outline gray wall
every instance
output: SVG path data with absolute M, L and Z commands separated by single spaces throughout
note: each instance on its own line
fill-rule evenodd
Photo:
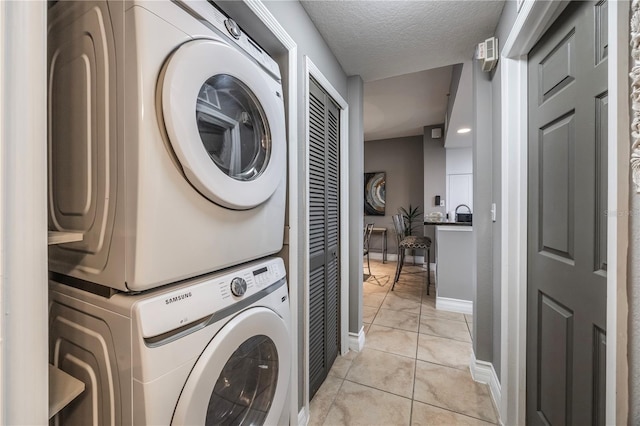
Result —
M 448 130 L 448 124 L 451 117 L 461 77 L 464 64 L 460 63 L 453 65 L 452 70 L 452 75 L 447 102 L 446 119 L 447 117 L 447 126 L 444 130 Z M 443 131 L 443 136 L 445 133 Z
M 350 234 L 349 306 L 349 332 L 358 334 L 362 326 L 362 312 L 363 250 L 363 233 L 358 231 L 363 229 L 363 217 L 361 213 L 364 209 L 364 199 L 361 195 L 364 184 L 364 149 L 363 116 L 363 82 L 360 76 L 350 76 L 348 80 L 349 128 L 349 207 L 350 211 L 349 228 L 353 230 Z
M 495 223 L 491 221 L 490 211 L 491 203 L 496 203 L 497 213 L 501 206 L 501 146 L 503 142 L 501 136 L 501 83 L 500 62 L 491 74 L 480 71 L 478 62 L 474 61 L 474 139 L 474 231 L 477 249 L 476 262 L 476 302 L 474 306 L 474 349 L 477 359 L 491 362 L 498 376 L 501 372 L 501 218 L 498 213 Z M 517 17 L 516 2 L 507 1 L 504 6 L 502 13 L 494 34 L 498 38 L 500 46 L 505 42 Z
M 387 227 L 388 253 L 396 253 L 397 249 L 394 230 L 391 216 L 398 213 L 400 207 L 408 208 L 409 204 L 413 206 L 420 206 L 420 211 L 424 212 L 423 197 L 424 188 L 423 167 L 423 135 L 407 137 L 370 141 L 364 143 L 364 172 L 386 172 L 386 199 L 385 216 L 364 216 L 364 223 L 374 223 L 376 227 Z M 372 251 L 381 246 L 380 235 L 373 235 L 371 241 Z M 364 197 L 364 186 L 362 186 L 359 194 L 351 194 L 355 196 Z M 417 235 L 423 235 L 423 227 L 418 227 Z
M 493 245 L 492 249 L 493 263 L 492 267 L 493 283 L 493 356 L 494 369 L 500 378 L 501 366 L 501 251 L 501 239 L 502 235 L 501 231 L 502 219 L 499 214 L 501 203 L 501 180 L 502 176 L 501 161 L 501 118 L 500 114 L 501 106 L 501 84 L 499 66 L 492 79 L 491 91 L 492 105 L 492 135 L 494 143 L 492 145 L 492 166 L 493 164 L 492 195 L 493 201 L 496 205 L 496 222 L 492 223 L 492 236 Z
M 497 214 L 496 221 L 492 224 L 493 252 L 493 294 L 494 298 L 493 309 L 493 331 L 494 341 L 493 362 L 496 373 L 500 378 L 501 368 L 501 237 L 501 217 Z M 501 200 L 501 145 L 502 141 L 501 126 L 501 80 L 500 65 L 499 62 L 492 75 L 492 116 L 493 155 L 492 162 L 494 166 L 492 188 L 493 202 L 495 202 L 497 211 L 500 212 Z M 517 2 L 507 2 L 504 6 L 495 34 L 499 41 L 503 43 L 507 40 L 509 34 L 517 17 Z
M 424 127 L 423 145 L 424 161 L 424 195 L 423 199 L 424 213 L 437 212 L 446 213 L 446 207 L 442 207 L 434 205 L 434 199 L 436 195 L 440 195 L 443 200 L 446 200 L 446 150 L 443 145 L 444 141 L 444 124 Z M 435 243 L 435 226 L 424 226 L 424 235 L 430 238 Z M 431 138 L 431 131 L 434 128 L 442 128 L 442 138 L 436 139 Z M 430 262 L 434 263 L 436 254 L 434 249 L 432 249 Z
M 304 67 L 304 55 L 308 56 L 345 100 L 347 97 L 347 77 L 343 70 L 324 40 L 318 32 L 299 2 L 287 1 L 266 1 L 265 5 L 297 44 L 298 62 L 298 73 L 297 78 L 298 88 L 296 96 L 298 101 L 298 135 L 290 135 L 290 142 L 289 149 L 297 150 L 298 154 L 299 173 L 298 182 L 304 182 L 304 150 L 297 148 L 304 144 L 306 139 L 305 130 L 305 116 L 302 112 L 304 107 L 304 85 L 306 77 Z M 302 322 L 298 329 L 298 367 L 299 387 L 302 391 L 304 384 L 304 374 L 303 370 L 304 356 L 303 350 L 304 340 Z M 308 199 L 304 187 L 300 186 L 298 191 L 300 222 L 297 229 L 303 229 L 304 202 Z M 307 279 L 304 275 L 301 267 L 297 277 L 288 277 L 291 285 L 301 286 Z M 304 303 L 303 294 L 300 290 L 298 302 L 298 318 L 304 321 L 305 315 L 303 309 Z M 303 243 L 304 234 L 300 232 L 298 244 L 301 253 L 305 253 L 308 248 Z M 301 390 L 298 394 L 298 408 L 303 406 L 303 394 Z
M 302 94 L 304 79 L 304 55 L 308 56 L 345 100 L 347 96 L 347 77 L 334 55 L 298 1 L 264 1 L 265 5 L 296 43 L 298 48 L 298 80 L 299 94 Z M 300 140 L 304 140 L 304 125 L 299 128 Z M 299 114 L 300 125 L 305 119 Z M 297 101 L 302 102 L 304 98 L 300 96 Z
M 478 61 L 473 61 L 473 102 L 475 106 L 473 114 L 473 168 L 474 172 L 473 189 L 474 210 L 473 223 L 474 243 L 475 247 L 474 300 L 475 312 L 473 324 L 473 341 L 475 357 L 479 360 L 492 362 L 497 374 L 499 370 L 499 364 L 494 357 L 494 338 L 499 341 L 500 335 L 494 336 L 493 321 L 493 316 L 497 313 L 494 309 L 493 266 L 493 246 L 500 243 L 493 240 L 491 215 L 490 210 L 493 199 L 493 170 L 498 166 L 493 164 L 492 109 L 490 108 L 492 99 L 491 84 L 488 74 L 483 72 Z
M 504 4 L 498 24 L 495 31 L 495 36 L 499 39 L 499 43 L 498 47 L 501 49 L 508 37 L 514 24 L 518 14 L 517 9 L 517 2 L 513 1 L 508 1 Z M 499 66 L 493 71 L 495 73 Z

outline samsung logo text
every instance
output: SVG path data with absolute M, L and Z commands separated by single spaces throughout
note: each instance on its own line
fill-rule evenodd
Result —
M 192 293 L 190 292 L 186 292 L 188 293 L 183 293 L 176 296 L 171 297 L 167 299 L 165 299 L 165 303 L 166 305 L 183 300 L 187 298 L 192 297 Z

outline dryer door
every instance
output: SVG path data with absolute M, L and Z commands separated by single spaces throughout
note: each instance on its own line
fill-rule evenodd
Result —
M 266 201 L 275 191 L 285 176 L 286 162 L 286 146 L 284 112 L 281 87 L 258 66 L 234 47 L 220 41 L 200 39 L 183 44 L 170 57 L 165 65 L 164 79 L 161 83 L 161 105 L 167 133 L 174 151 L 190 184 L 214 203 L 233 209 L 250 209 Z
M 200 425 L 248 425 L 277 424 L 285 407 L 290 377 L 290 359 L 291 353 L 289 332 L 284 320 L 273 311 L 261 307 L 247 310 L 238 315 L 222 328 L 205 349 L 192 370 L 182 391 L 172 421 L 173 425 L 195 424 Z

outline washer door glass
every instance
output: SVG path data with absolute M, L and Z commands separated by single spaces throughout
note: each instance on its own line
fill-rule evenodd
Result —
M 171 424 L 176 426 L 189 425 L 271 425 L 279 423 L 282 415 L 289 407 L 287 396 L 289 390 L 291 355 L 291 343 L 287 321 L 270 309 L 263 307 L 253 307 L 240 313 L 227 322 L 215 335 L 202 352 L 191 370 L 178 399 Z
M 260 335 L 246 340 L 233 354 L 224 367 L 215 385 L 209 403 L 205 425 L 245 424 L 256 425 L 264 424 L 276 391 L 278 375 L 278 353 L 274 343 L 268 336 Z
M 281 85 L 255 63 L 236 48 L 220 41 L 201 39 L 184 43 L 170 56 L 165 64 L 160 85 L 162 116 L 169 141 L 186 179 L 200 194 L 219 205 L 236 210 L 247 210 L 264 203 L 284 182 L 286 174 L 286 142 L 284 108 Z
M 201 87 L 196 107 L 196 119 L 199 133 L 205 149 L 215 164 L 227 175 L 239 181 L 250 181 L 260 176 L 267 167 L 271 151 L 271 136 L 263 108 L 254 94 L 244 83 L 231 75 L 221 74 L 209 78 Z

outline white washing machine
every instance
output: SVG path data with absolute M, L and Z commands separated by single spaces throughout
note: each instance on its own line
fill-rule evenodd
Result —
M 290 313 L 284 264 L 280 258 L 271 258 L 209 276 L 135 295 L 122 292 L 108 299 L 62 284 L 50 282 L 50 362 L 85 383 L 85 391 L 55 417 L 54 424 L 149 425 L 216 425 L 221 424 L 288 425 L 290 369 L 292 352 L 289 329 Z
M 207 1 L 59 1 L 50 8 L 48 16 L 49 143 L 49 230 L 83 233 L 83 241 L 50 246 L 49 267 L 61 281 L 64 276 L 125 291 L 141 291 L 277 253 L 283 246 L 286 180 L 286 138 L 282 89 L 278 64 L 226 16 Z

